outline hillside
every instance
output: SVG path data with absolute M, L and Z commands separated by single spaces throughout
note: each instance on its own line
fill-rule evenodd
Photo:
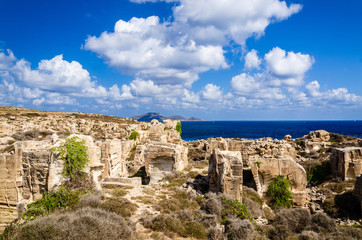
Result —
M 150 112 L 142 115 L 136 116 L 131 117 L 131 119 L 139 121 L 143 121 L 148 122 L 153 121 L 151 120 L 155 119 L 159 121 L 162 122 L 166 119 L 176 120 L 183 121 L 203 121 L 202 119 L 194 117 L 191 117 L 189 118 L 178 115 L 168 116 L 164 116 L 157 112 Z

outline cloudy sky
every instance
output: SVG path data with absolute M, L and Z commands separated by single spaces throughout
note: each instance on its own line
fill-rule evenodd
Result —
M 109 114 L 117 116 L 131 116 L 153 111 L 168 115 L 176 114 L 199 117 L 209 120 L 332 120 L 362 119 L 362 1 L 358 0 L 287 0 L 76 0 L 0 0 L 1 11 L 0 18 L 0 105 L 18 106 L 41 110 L 71 111 Z

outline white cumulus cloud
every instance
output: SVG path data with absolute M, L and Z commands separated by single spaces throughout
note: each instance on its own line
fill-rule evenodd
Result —
M 30 63 L 23 59 L 17 62 L 15 66 L 12 68 L 12 72 L 16 75 L 17 79 L 21 81 L 30 87 L 34 87 L 45 90 L 69 92 L 79 92 L 85 89 L 94 87 L 95 83 L 90 81 L 91 79 L 88 71 L 84 69 L 81 64 L 75 61 L 70 62 L 63 60 L 63 55 L 59 55 L 49 60 L 42 60 L 39 64 L 37 70 L 31 70 Z
M 133 75 L 137 78 L 149 79 L 156 83 L 163 84 L 180 84 L 189 86 L 198 79 L 198 74 L 213 69 L 218 69 L 227 67 L 222 46 L 202 45 L 197 45 L 194 41 L 183 38 L 172 40 L 172 29 L 165 23 L 160 23 L 159 18 L 155 16 L 145 18 L 133 18 L 127 22 L 120 19 L 116 24 L 113 33 L 103 32 L 100 37 L 89 37 L 86 41 L 85 48 L 94 51 L 110 65 L 114 67 L 119 68 L 122 72 Z
M 286 51 L 277 47 L 275 47 L 268 53 L 264 56 L 266 68 L 266 70 L 275 78 L 271 80 L 275 85 L 279 85 L 284 84 L 290 86 L 299 86 L 304 83 L 303 79 L 305 74 L 312 66 L 314 62 L 314 58 L 307 54 L 298 53 L 290 52 L 286 53 Z
M 220 91 L 220 87 L 213 84 L 207 84 L 204 88 L 201 93 L 202 98 L 206 100 L 218 101 L 222 100 L 223 94 L 221 90 Z
M 245 63 L 244 65 L 245 69 L 251 70 L 252 69 L 258 69 L 260 68 L 261 60 L 258 56 L 258 55 L 257 51 L 253 49 L 254 50 L 252 50 L 246 54 L 245 59 Z
M 254 35 L 262 35 L 267 27 L 271 22 L 283 20 L 300 11 L 302 6 L 298 4 L 292 4 L 288 7 L 285 1 L 273 0 L 211 0 L 180 0 L 180 4 L 174 8 L 174 13 L 175 21 L 180 23 L 187 24 L 184 31 L 188 31 L 195 39 L 204 42 L 213 42 L 223 39 L 231 39 L 238 43 L 243 45 L 246 39 Z M 203 32 L 209 33 L 203 37 L 202 35 Z

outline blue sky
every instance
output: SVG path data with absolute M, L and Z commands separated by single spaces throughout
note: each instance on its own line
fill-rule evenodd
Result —
M 40 110 L 77 111 L 129 117 L 151 111 L 157 111 L 165 115 L 177 114 L 200 117 L 209 120 L 335 120 L 362 119 L 362 0 L 343 0 L 299 0 L 288 1 L 274 0 L 106 0 L 102 1 L 36 0 L 0 0 L 2 12 L 0 16 L 0 105 L 19 106 Z

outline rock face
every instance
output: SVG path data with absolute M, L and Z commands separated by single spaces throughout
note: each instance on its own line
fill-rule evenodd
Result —
M 296 151 L 293 145 L 287 141 L 283 140 L 274 140 L 270 138 L 265 138 L 256 140 L 242 139 L 231 139 L 215 138 L 202 141 L 188 143 L 189 147 L 192 151 L 191 159 L 197 159 L 197 154 L 201 154 L 207 159 L 211 159 L 214 157 L 212 154 L 214 150 L 231 151 L 235 151 L 240 153 L 243 164 L 243 180 L 241 184 L 254 189 L 261 195 L 265 194 L 268 186 L 272 179 L 278 175 L 283 175 L 288 178 L 292 185 L 293 201 L 297 206 L 306 206 L 308 200 L 306 190 L 307 180 L 306 173 L 303 167 L 296 162 Z
M 164 178 L 167 173 L 181 171 L 188 165 L 188 161 L 187 157 L 188 149 L 182 145 L 173 144 L 169 143 L 155 142 L 151 142 L 146 145 L 144 149 L 141 153 L 143 156 L 145 168 L 147 174 L 150 178 L 150 184 L 156 183 L 163 178 Z M 139 158 L 142 159 L 141 155 Z
M 333 173 L 336 177 L 339 177 L 343 180 L 349 180 L 354 179 L 358 176 L 362 174 L 362 148 L 360 147 L 347 147 L 345 148 L 337 148 L 332 150 L 331 160 L 331 164 Z
M 361 175 L 357 177 L 354 188 L 353 195 L 360 201 L 361 207 L 361 215 L 362 213 L 362 175 Z
M 49 152 L 50 143 L 42 143 L 35 141 L 29 141 L 25 142 L 18 142 L 14 144 L 14 152 L 2 154 L 0 156 L 0 224 L 0 228 L 5 226 L 5 224 L 17 217 L 16 205 L 20 203 L 29 203 L 38 199 L 41 198 L 43 191 L 48 189 L 48 181 L 50 157 L 50 150 Z
M 215 149 L 213 151 L 209 161 L 209 169 L 208 173 L 209 179 L 209 187 L 210 191 L 215 192 L 220 192 L 226 194 L 230 196 L 234 199 L 241 201 L 242 199 L 243 168 L 243 164 L 240 152 L 232 151 L 222 151 Z

